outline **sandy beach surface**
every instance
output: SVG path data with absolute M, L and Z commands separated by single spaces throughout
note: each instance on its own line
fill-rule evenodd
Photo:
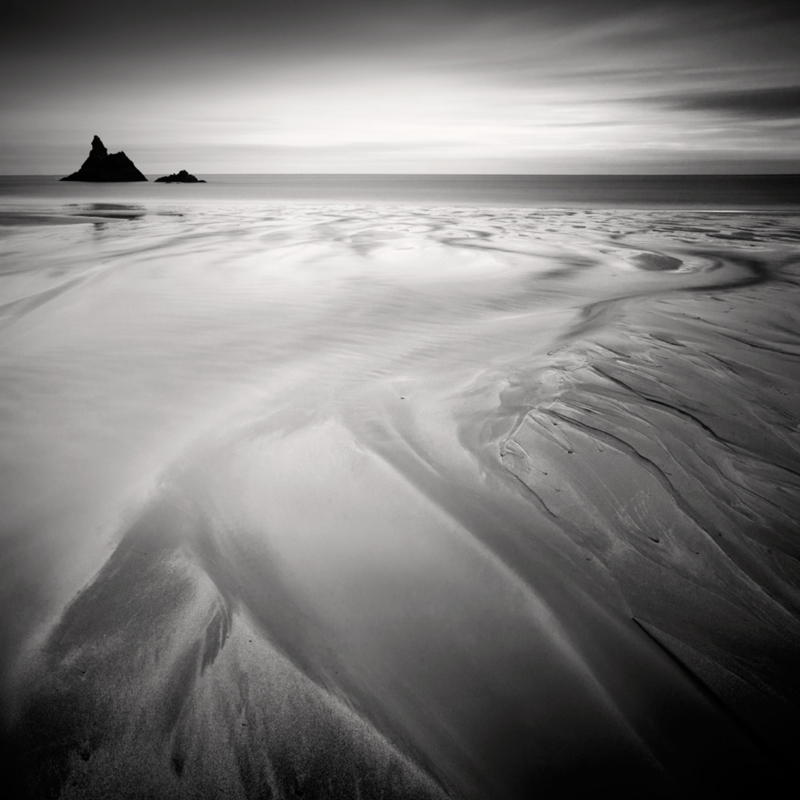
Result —
M 85 203 L 62 207 L 6 210 L 0 216 L 0 667 L 7 776 L 23 797 L 442 798 L 517 800 L 534 797 L 777 797 L 781 778 L 796 774 L 800 683 L 800 215 L 789 212 L 640 211 L 309 204 L 169 205 Z

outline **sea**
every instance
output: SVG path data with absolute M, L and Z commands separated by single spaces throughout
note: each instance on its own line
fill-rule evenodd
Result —
M 208 182 L 204 185 L 133 183 L 93 184 L 59 181 L 57 176 L 0 176 L 0 199 L 4 205 L 52 202 L 59 204 L 78 202 L 186 202 L 193 203 L 244 202 L 277 202 L 388 203 L 440 205 L 543 207 L 696 208 L 712 209 L 800 207 L 800 174 L 778 175 L 547 175 L 252 175 L 199 175 Z
M 521 798 L 608 792 L 618 797 L 777 796 L 794 760 L 800 687 L 800 176 L 259 176 L 205 175 L 206 184 L 88 184 L 43 177 L 0 176 L 0 744 L 22 796 L 32 797 Z

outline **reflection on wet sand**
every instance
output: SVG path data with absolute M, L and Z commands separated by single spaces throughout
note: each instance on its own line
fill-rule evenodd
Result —
M 114 208 L 115 221 L 35 228 L 9 225 L 0 238 L 2 462 L 3 573 L 0 635 L 7 734 L 32 797 L 108 797 L 136 791 L 149 796 L 523 798 L 538 792 L 574 796 L 599 788 L 629 797 L 762 792 L 789 767 L 800 698 L 798 569 L 798 241 L 796 219 L 778 214 L 300 207 L 174 209 L 165 214 Z

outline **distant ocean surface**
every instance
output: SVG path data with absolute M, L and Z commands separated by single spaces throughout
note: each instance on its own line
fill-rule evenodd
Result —
M 60 182 L 57 176 L 0 176 L 0 202 L 34 203 L 43 201 L 64 202 L 87 200 L 113 202 L 221 202 L 295 201 L 312 202 L 367 202 L 435 205 L 439 204 L 550 207 L 687 208 L 718 209 L 800 207 L 800 175 L 597 176 L 593 175 L 526 176 L 520 175 L 197 175 L 208 183 L 199 185 L 171 185 L 147 183 L 120 183 L 108 184 Z
M 800 177 L 204 176 L 201 185 L 60 183 L 56 178 L 0 178 L 0 751 L 25 789 L 10 798 L 206 797 L 326 800 L 528 800 L 532 797 L 695 798 L 782 797 L 794 776 L 800 693 Z

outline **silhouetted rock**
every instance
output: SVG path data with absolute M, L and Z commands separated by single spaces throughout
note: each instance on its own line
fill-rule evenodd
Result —
M 155 182 L 172 183 L 204 183 L 207 181 L 194 177 L 196 176 L 190 174 L 185 170 L 181 170 L 180 172 L 155 179 Z
M 109 154 L 99 137 L 95 135 L 92 141 L 92 148 L 89 156 L 78 171 L 60 180 L 65 181 L 108 182 L 138 181 L 147 181 L 146 177 L 138 170 L 130 159 L 122 152 Z

